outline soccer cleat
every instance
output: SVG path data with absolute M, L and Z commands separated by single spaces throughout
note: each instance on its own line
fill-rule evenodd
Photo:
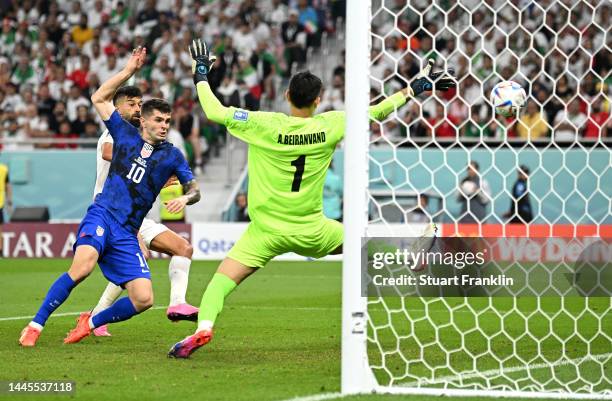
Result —
M 183 340 L 175 344 L 170 350 L 167 357 L 182 358 L 189 358 L 190 355 L 198 349 L 209 342 L 212 338 L 213 333 L 212 330 L 202 330 L 192 335 L 187 337 Z
M 84 338 L 90 335 L 92 331 L 89 326 L 89 320 L 91 316 L 91 312 L 85 312 L 80 314 L 79 318 L 77 320 L 77 326 L 72 330 L 68 334 L 64 340 L 64 343 L 67 344 L 76 343 L 80 341 Z
M 22 330 L 19 340 L 20 345 L 24 347 L 34 347 L 42 331 L 28 325 Z
M 167 318 L 174 322 L 182 320 L 192 321 L 197 322 L 199 309 L 187 303 L 182 303 L 184 304 L 180 304 L 168 307 L 167 312 Z
M 108 325 L 104 324 L 106 325 L 103 325 L 94 329 L 93 332 L 94 336 L 112 336 L 110 332 L 108 330 Z

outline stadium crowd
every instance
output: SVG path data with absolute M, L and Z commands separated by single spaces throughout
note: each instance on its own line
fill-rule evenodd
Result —
M 210 86 L 225 104 L 257 110 L 262 106 L 269 106 L 283 94 L 279 84 L 296 68 L 306 65 L 309 48 L 318 49 L 323 32 L 334 33 L 335 21 L 344 14 L 344 0 L 310 2 L 306 0 L 220 1 L 188 0 L 132 1 L 100 0 L 62 1 L 23 0 L 0 2 L 1 31 L 0 37 L 0 139 L 59 138 L 49 143 L 30 144 L 4 140 L 4 150 L 25 150 L 44 147 L 59 148 L 95 147 L 95 140 L 88 144 L 64 143 L 63 138 L 97 138 L 104 127 L 92 111 L 89 96 L 103 82 L 123 67 L 132 49 L 138 46 L 146 46 L 148 50 L 147 66 L 136 77 L 134 84 L 139 86 L 147 98 L 161 96 L 173 105 L 173 136 L 183 140 L 192 165 L 201 166 L 209 155 L 218 153 L 225 134 L 217 125 L 208 123 L 200 108 L 196 107 L 191 72 L 191 59 L 186 49 L 193 36 L 202 37 L 218 58 L 209 77 Z
M 455 69 L 459 84 L 457 89 L 448 92 L 439 99 L 429 98 L 426 102 L 414 104 L 383 124 L 372 123 L 372 141 L 376 144 L 409 142 L 408 138 L 454 138 L 458 137 L 499 138 L 512 137 L 525 139 L 552 138 L 556 141 L 572 141 L 583 138 L 606 138 L 611 131 L 610 119 L 612 40 L 608 29 L 612 11 L 612 5 L 605 1 L 588 1 L 544 0 L 536 2 L 523 0 L 466 0 L 459 2 L 440 1 L 435 3 L 425 0 L 414 0 L 408 6 L 404 0 L 385 2 L 385 8 L 373 9 L 374 16 L 372 26 L 373 48 L 371 56 L 372 99 L 389 94 L 406 85 L 406 79 L 418 73 L 425 59 L 434 58 L 438 66 L 447 65 Z M 518 121 L 494 119 L 488 99 L 492 87 L 501 80 L 513 80 L 522 84 L 529 96 L 529 100 Z

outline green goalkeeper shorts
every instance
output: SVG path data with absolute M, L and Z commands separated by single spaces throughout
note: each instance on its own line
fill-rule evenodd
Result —
M 317 229 L 309 233 L 302 233 L 298 235 L 290 235 L 266 232 L 259 229 L 255 223 L 251 222 L 246 231 L 230 250 L 227 256 L 249 267 L 259 268 L 265 266 L 273 257 L 289 252 L 293 252 L 306 257 L 319 258 L 327 255 L 343 244 L 343 225 L 336 221 L 325 218 Z

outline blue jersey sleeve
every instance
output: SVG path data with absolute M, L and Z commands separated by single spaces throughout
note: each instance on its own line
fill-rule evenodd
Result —
M 109 132 L 115 141 L 122 136 L 125 136 L 129 134 L 134 134 L 134 131 L 138 136 L 138 130 L 128 122 L 122 118 L 118 111 L 115 109 L 108 120 L 104 120 L 104 123 L 108 129 Z
M 181 184 L 185 184 L 189 182 L 194 179 L 193 174 L 185 158 L 181 152 L 177 149 L 173 147 L 173 151 L 176 162 L 175 163 L 175 174 L 179 180 Z

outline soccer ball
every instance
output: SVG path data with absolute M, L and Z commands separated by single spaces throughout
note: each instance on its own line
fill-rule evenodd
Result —
M 506 117 L 512 117 L 517 115 L 518 109 L 524 105 L 526 98 L 526 94 L 521 85 L 513 81 L 503 81 L 494 86 L 491 92 L 490 98 L 491 102 L 495 109 L 496 114 Z

